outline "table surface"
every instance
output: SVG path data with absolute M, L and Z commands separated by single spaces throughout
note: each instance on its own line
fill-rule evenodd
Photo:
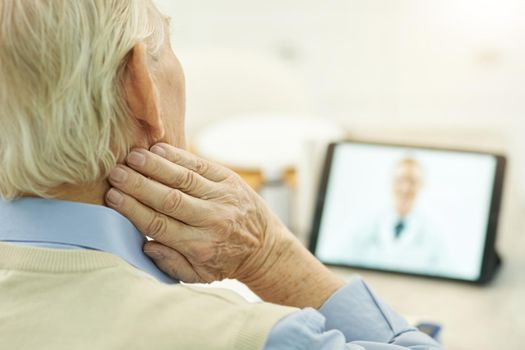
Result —
M 519 254 L 516 250 L 516 254 L 509 254 L 494 280 L 486 286 L 478 286 L 453 282 L 375 272 L 336 268 L 331 269 L 346 280 L 357 273 L 361 275 L 379 296 L 397 311 L 413 320 L 427 320 L 438 322 L 443 328 L 441 339 L 446 350 L 525 349 L 525 274 L 522 270 L 525 266 L 525 254 Z

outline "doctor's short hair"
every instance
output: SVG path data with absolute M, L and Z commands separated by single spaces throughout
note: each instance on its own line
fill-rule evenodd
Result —
M 50 190 L 64 184 L 77 184 L 90 183 L 107 176 L 118 160 L 128 152 L 137 126 L 130 116 L 123 85 L 123 75 L 130 52 L 137 43 L 144 42 L 150 54 L 154 57 L 159 53 L 165 36 L 164 20 L 150 0 L 0 0 L 0 198 L 11 199 L 29 193 L 49 198 Z
M 423 166 L 420 161 L 419 161 L 409 154 L 408 154 L 398 160 L 394 163 L 394 167 L 393 171 L 395 172 L 400 168 L 403 166 L 411 166 L 416 168 L 419 172 L 419 177 L 422 178 L 424 177 L 424 171 Z

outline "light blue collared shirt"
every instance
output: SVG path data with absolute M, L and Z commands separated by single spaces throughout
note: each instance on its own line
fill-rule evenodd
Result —
M 300 350 L 341 350 L 345 349 L 362 350 L 440 349 L 440 345 L 429 337 L 409 326 L 405 320 L 380 301 L 360 278 L 355 279 L 332 295 L 318 311 L 310 308 L 295 312 L 277 323 L 271 331 L 264 349 L 269 350 L 295 349 Z M 106 207 L 65 201 L 34 198 L 25 198 L 10 202 L 0 201 L 0 241 L 16 244 L 61 249 L 90 249 L 108 252 L 120 257 L 132 265 L 164 283 L 175 283 L 179 282 L 164 273 L 141 251 L 145 239 L 130 221 L 115 211 Z
M 18 244 L 52 248 L 69 249 L 91 249 L 111 253 L 120 257 L 133 266 L 151 275 L 163 283 L 177 283 L 178 281 L 170 277 L 160 270 L 142 251 L 142 247 L 146 239 L 129 220 L 114 210 L 102 206 L 66 201 L 27 197 L 10 202 L 0 201 L 0 241 Z

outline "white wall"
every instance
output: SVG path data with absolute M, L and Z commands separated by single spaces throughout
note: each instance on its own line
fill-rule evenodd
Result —
M 173 16 L 174 44 L 176 48 L 182 48 L 215 45 L 253 48 L 274 54 L 286 61 L 301 73 L 310 89 L 317 112 L 333 116 L 347 124 L 380 122 L 428 125 L 469 125 L 473 122 L 479 125 L 500 126 L 513 118 L 521 118 L 525 110 L 523 81 L 525 83 L 525 20 L 525 2 L 518 0 L 332 0 L 322 1 L 304 0 L 256 1 L 234 0 L 201 0 L 195 1 L 159 0 L 160 6 Z
M 336 120 L 359 136 L 386 137 L 409 141 L 422 141 L 503 150 L 511 155 L 511 182 L 507 195 L 506 213 L 514 211 L 511 227 L 517 227 L 522 208 L 517 192 L 525 187 L 525 181 L 521 180 L 525 167 L 525 157 L 521 151 L 525 146 L 522 140 L 525 130 L 525 1 L 521 0 L 271 0 L 261 1 L 229 0 L 156 0 L 161 8 L 173 18 L 173 42 L 175 51 L 182 53 L 189 49 L 214 46 L 244 48 L 275 56 L 288 66 L 303 82 L 310 96 L 314 113 Z M 513 240 L 510 236 L 507 240 L 510 249 Z M 190 107 L 188 115 L 190 125 L 192 112 Z

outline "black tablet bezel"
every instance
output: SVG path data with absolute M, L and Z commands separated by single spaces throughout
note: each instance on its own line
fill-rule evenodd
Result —
M 375 268 L 360 265 L 346 264 L 337 264 L 320 261 L 330 266 L 344 267 L 398 274 L 430 278 L 464 282 L 474 284 L 483 284 L 488 282 L 492 278 L 498 258 L 495 248 L 495 244 L 498 227 L 500 209 L 503 196 L 503 188 L 506 165 L 506 157 L 499 154 L 478 151 L 424 146 L 364 141 L 346 140 L 329 144 L 320 181 L 320 185 L 316 202 L 309 247 L 310 251 L 319 259 L 316 254 L 316 250 L 328 183 L 330 176 L 335 148 L 339 145 L 344 144 L 351 144 L 370 145 L 390 147 L 398 147 L 419 150 L 429 150 L 460 153 L 477 154 L 492 156 L 496 159 L 496 170 L 493 187 L 484 248 L 482 264 L 478 278 L 474 280 L 463 279 L 437 275 L 432 275 Z

